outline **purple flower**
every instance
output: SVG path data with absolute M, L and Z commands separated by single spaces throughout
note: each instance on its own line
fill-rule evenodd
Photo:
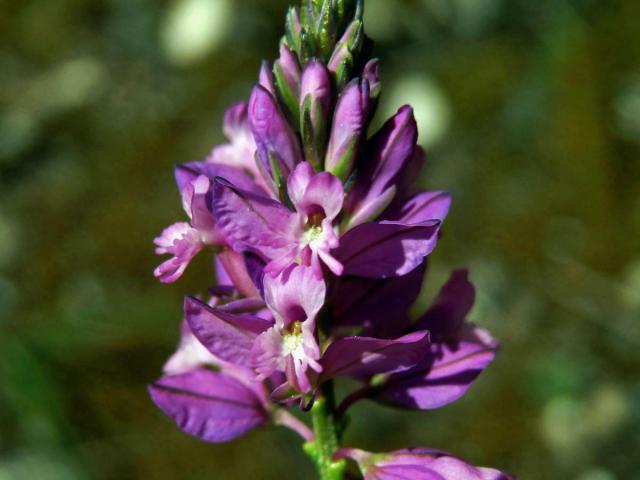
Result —
M 317 277 L 309 267 L 295 266 L 284 271 L 276 278 L 266 276 L 264 282 L 265 300 L 275 319 L 274 325 L 259 336 L 256 340 L 251 353 L 251 362 L 261 378 L 266 378 L 278 370 L 285 372 L 289 385 L 299 392 L 307 393 L 311 390 L 312 384 L 310 369 L 318 373 L 322 371 L 320 363 L 320 349 L 316 339 L 316 317 L 324 302 L 326 288 L 324 282 Z
M 157 247 L 155 251 L 158 254 L 168 254 L 173 256 L 155 269 L 154 273 L 162 282 L 169 283 L 175 281 L 181 276 L 193 257 L 203 249 L 205 245 L 220 245 L 223 241 L 215 227 L 215 220 L 209 211 L 206 204 L 206 198 L 209 192 L 211 181 L 205 176 L 201 175 L 185 185 L 181 192 L 185 211 L 190 219 L 190 223 L 184 222 L 176 223 L 166 228 L 154 241 Z
M 431 334 L 431 348 L 421 364 L 410 370 L 389 376 L 375 391 L 374 397 L 382 401 L 411 408 L 428 409 L 437 408 L 456 400 L 466 393 L 480 373 L 493 361 L 499 345 L 487 331 L 465 322 L 465 317 L 473 305 L 475 293 L 473 285 L 469 282 L 465 270 L 454 273 L 443 287 L 431 308 L 417 321 L 413 328 L 419 331 L 426 330 Z
M 294 263 L 313 267 L 316 275 L 322 276 L 321 262 L 335 273 L 340 274 L 343 266 L 329 252 L 339 244 L 332 222 L 340 212 L 344 196 L 342 184 L 337 178 L 325 172 L 315 174 L 309 163 L 305 162 L 298 165 L 287 180 L 288 194 L 295 212 L 291 211 L 280 203 L 263 196 L 244 191 L 225 181 L 219 179 L 214 187 L 213 209 L 224 237 L 234 250 L 241 252 L 252 252 L 258 255 L 266 262 L 265 272 L 275 276 Z
M 387 454 L 374 454 L 356 449 L 340 449 L 333 458 L 350 458 L 356 461 L 359 465 L 365 480 L 515 480 L 512 476 L 491 468 L 473 466 L 461 459 L 445 452 L 431 449 L 407 449 L 395 451 Z

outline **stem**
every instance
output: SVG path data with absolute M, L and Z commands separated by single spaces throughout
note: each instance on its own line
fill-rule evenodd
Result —
M 346 464 L 344 460 L 333 461 L 332 457 L 339 448 L 339 430 L 335 413 L 335 405 L 333 389 L 333 384 L 330 380 L 322 386 L 322 393 L 319 395 L 311 409 L 313 427 L 315 435 L 315 440 L 304 445 L 305 450 L 315 462 L 319 474 L 320 480 L 343 480 L 344 478 Z

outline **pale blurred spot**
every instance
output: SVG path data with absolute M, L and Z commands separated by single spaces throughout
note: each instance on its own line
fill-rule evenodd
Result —
M 86 57 L 67 61 L 46 73 L 32 84 L 19 104 L 21 108 L 34 113 L 40 117 L 51 116 L 81 107 L 91 101 L 100 91 L 107 74 L 106 69 L 103 64 L 94 58 Z
M 401 16 L 398 14 L 400 6 L 398 0 L 367 0 L 365 10 L 365 15 L 364 22 L 366 26 L 366 31 L 367 35 L 381 42 L 387 40 L 393 39 L 401 27 Z M 394 11 L 394 15 L 389 13 Z
M 435 19 L 441 23 L 451 25 L 458 32 L 464 35 L 471 35 L 479 33 L 486 29 L 490 23 L 499 13 L 502 4 L 502 0 L 423 0 L 424 4 Z
M 428 75 L 413 73 L 398 78 L 386 86 L 389 90 L 383 98 L 382 105 L 382 110 L 385 119 L 393 115 L 399 107 L 405 104 L 409 104 L 413 107 L 418 127 L 420 144 L 427 148 L 437 145 L 442 141 L 449 129 L 451 121 L 451 109 L 447 96 L 433 79 Z
M 582 443 L 584 431 L 583 426 L 584 410 L 584 406 L 580 401 L 570 396 L 564 395 L 560 395 L 555 397 L 546 404 L 543 411 L 540 425 L 543 438 L 551 450 L 556 452 L 560 457 L 572 457 L 582 449 Z
M 36 479 L 41 480 L 78 480 L 87 478 L 85 475 L 80 473 L 80 469 L 73 465 L 73 460 L 67 456 L 64 452 L 59 452 L 51 453 L 44 450 L 40 451 L 28 451 L 22 450 L 6 456 L 0 460 L 0 480 Z
M 591 469 L 576 478 L 576 480 L 617 480 L 617 477 L 612 473 L 607 470 L 599 468 L 594 468 L 596 469 Z
M 585 427 L 590 437 L 595 438 L 606 437 L 611 435 L 617 431 L 626 421 L 630 417 L 631 411 L 631 405 L 624 392 L 617 386 L 610 384 L 599 385 L 590 397 L 587 403 L 587 416 L 585 420 Z
M 198 62 L 222 45 L 231 29 L 233 15 L 230 0 L 176 0 L 167 13 L 161 32 L 161 42 L 167 59 L 172 63 L 179 66 L 189 66 Z
M 630 140 L 640 142 L 640 79 L 636 78 L 628 82 L 627 86 L 621 90 L 614 100 L 613 105 L 616 116 L 616 126 L 621 134 Z

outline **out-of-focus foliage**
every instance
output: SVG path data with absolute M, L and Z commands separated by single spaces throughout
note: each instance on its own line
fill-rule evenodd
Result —
M 354 409 L 348 443 L 367 449 L 393 449 L 412 444 L 449 449 L 477 464 L 487 464 L 518 473 L 521 479 L 626 480 L 640 478 L 640 182 L 640 3 L 636 0 L 367 0 L 367 32 L 376 39 L 386 88 L 379 113 L 388 114 L 404 102 L 414 103 L 430 161 L 422 185 L 453 191 L 455 200 L 443 240 L 433 256 L 424 304 L 453 267 L 469 266 L 480 295 L 472 317 L 504 342 L 498 359 L 463 400 L 434 412 L 399 412 L 364 403 Z M 152 236 L 182 215 L 172 176 L 173 163 L 202 158 L 221 137 L 221 113 L 230 103 L 246 97 L 262 59 L 275 56 L 286 2 L 282 0 L 0 0 L 0 480 L 312 478 L 311 467 L 293 434 L 279 430 L 260 431 L 229 445 L 207 445 L 185 436 L 150 403 L 145 390 L 176 343 L 183 292 L 194 292 L 211 271 L 205 255 L 177 286 L 161 286 L 153 278 Z

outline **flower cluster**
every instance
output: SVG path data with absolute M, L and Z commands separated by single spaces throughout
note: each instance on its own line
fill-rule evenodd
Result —
M 206 160 L 177 165 L 174 173 L 188 220 L 168 226 L 155 241 L 157 253 L 171 256 L 153 272 L 163 283 L 176 281 L 199 252 L 208 248 L 215 253 L 216 284 L 202 297 L 185 297 L 180 347 L 164 366 L 164 376 L 150 386 L 151 399 L 185 432 L 210 442 L 227 442 L 269 422 L 294 428 L 307 442 L 305 449 L 316 461 L 322 478 L 344 479 L 346 459 L 356 460 L 365 479 L 509 479 L 507 475 L 491 469 L 475 468 L 448 454 L 432 450 L 403 450 L 384 455 L 338 447 L 345 413 L 354 402 L 365 398 L 391 405 L 417 409 L 434 409 L 460 398 L 494 357 L 498 345 L 488 332 L 464 321 L 474 301 L 474 289 L 464 270 L 453 273 L 430 308 L 413 322 L 408 314 L 421 289 L 426 270 L 426 258 L 435 248 L 452 199 L 446 192 L 416 192 L 411 185 L 424 161 L 424 153 L 417 143 L 417 128 L 411 107 L 405 105 L 370 138 L 366 135 L 381 90 L 377 60 L 363 56 L 367 42 L 362 26 L 362 1 L 334 0 L 306 0 L 300 8 L 290 8 L 278 58 L 272 65 L 264 62 L 249 99 L 230 108 L 224 117 L 224 131 L 229 143 L 214 148 Z M 331 382 L 339 377 L 352 377 L 361 385 L 336 407 Z M 314 432 L 289 412 L 293 407 L 314 413 Z

